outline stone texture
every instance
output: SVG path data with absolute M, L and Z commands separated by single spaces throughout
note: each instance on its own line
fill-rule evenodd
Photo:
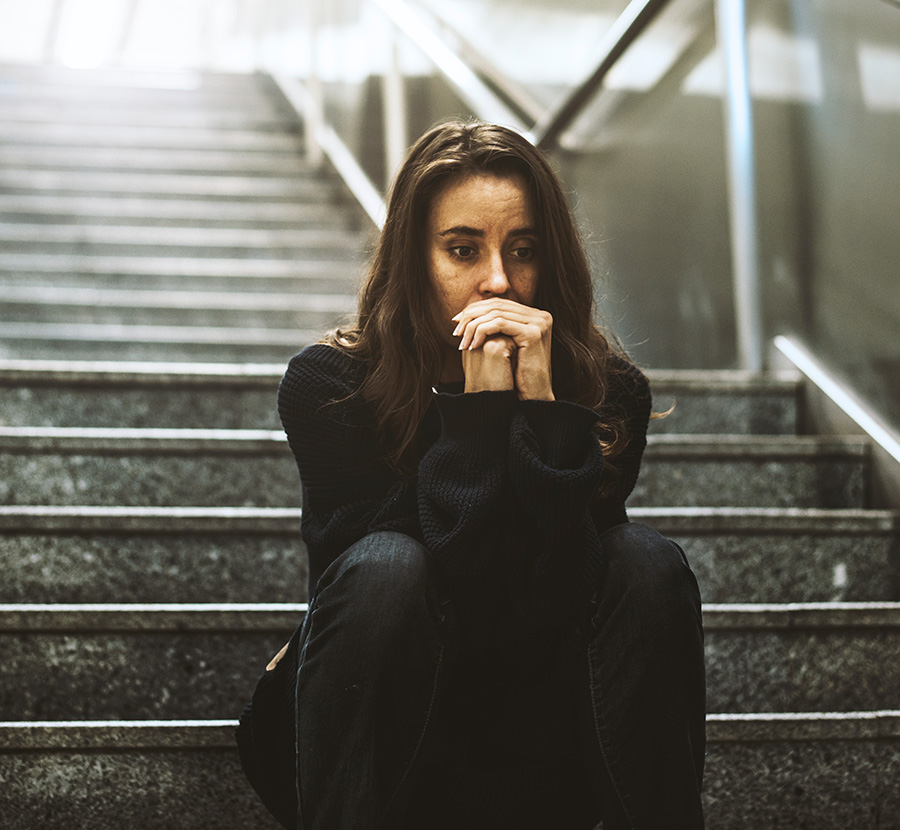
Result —
M 0 359 L 58 359 L 62 353 L 71 360 L 125 360 L 142 361 L 153 360 L 215 362 L 261 362 L 286 364 L 295 353 L 318 340 L 322 332 L 302 330 L 278 333 L 283 337 L 289 334 L 289 343 L 266 342 L 256 337 L 261 333 L 255 329 L 248 330 L 254 339 L 241 341 L 242 329 L 222 330 L 219 341 L 208 338 L 202 342 L 179 337 L 164 331 L 157 333 L 149 340 L 147 331 L 131 333 L 121 329 L 117 338 L 112 332 L 92 333 L 85 328 L 80 330 L 58 331 L 36 330 L 32 333 L 12 338 L 8 332 L 0 342 Z M 209 334 L 208 330 L 197 330 Z
M 101 387 L 81 384 L 47 386 L 35 384 L 10 388 L 0 387 L 0 426 L 131 427 L 254 429 L 280 429 L 276 407 L 276 382 L 270 386 L 255 388 L 240 388 L 170 385 L 119 387 Z
M 667 417 L 651 420 L 650 434 L 702 434 L 706 433 L 773 434 L 794 434 L 797 429 L 797 409 L 796 396 L 792 391 L 764 394 L 737 391 L 721 392 L 693 390 L 668 392 L 665 387 L 658 389 L 651 372 L 651 384 L 654 411 L 662 413 L 674 406 L 673 410 Z
M 40 533 L 6 532 L 0 534 L 0 602 L 11 603 L 208 602 L 297 602 L 306 600 L 307 559 L 299 534 L 202 533 L 173 532 L 165 533 Z
M 27 752 L 0 755 L 0 812 L 5 830 L 71 830 L 78 827 L 94 830 L 121 830 L 128 827 L 149 830 L 276 830 L 281 826 L 269 815 L 244 777 L 235 749 L 193 750 L 145 751 L 138 750 L 108 751 Z
M 286 640 L 301 612 L 268 614 L 258 623 L 239 611 L 217 614 L 161 612 L 137 614 L 126 607 L 101 621 L 96 613 L 73 611 L 41 617 L 35 611 L 25 625 L 10 621 L 0 639 L 0 661 L 4 666 L 5 685 L 0 692 L 0 708 L 9 719 L 82 719 L 228 717 L 239 711 L 264 663 Z M 763 615 L 758 624 L 734 628 L 707 622 L 706 637 L 708 712 L 780 712 L 849 711 L 900 707 L 900 626 L 854 623 L 856 611 L 846 611 L 840 619 L 829 623 L 827 610 L 818 614 L 821 624 L 796 622 L 794 628 L 779 628 Z
M 139 454 L 125 455 L 58 454 L 24 455 L 0 452 L 0 504 L 117 505 L 212 505 L 300 506 L 300 486 L 296 466 L 285 448 L 278 445 L 270 454 L 232 455 Z
M 900 740 L 875 740 L 871 741 L 837 741 L 737 743 L 709 744 L 704 784 L 705 824 L 709 830 L 866 830 L 899 830 L 900 821 Z
M 267 663 L 290 636 L 289 628 L 282 632 L 212 632 L 6 633 L 0 637 L 0 662 L 4 667 L 4 681 L 0 690 L 0 710 L 6 720 L 67 720 L 238 717 Z
M 825 629 L 821 628 L 790 631 L 747 630 L 723 631 L 707 629 L 705 647 L 707 664 L 708 712 L 786 712 L 847 711 L 890 708 L 900 708 L 900 662 L 895 658 L 900 651 L 900 628 Z
M 164 741 L 153 751 L 135 751 L 132 740 L 120 740 L 118 749 L 98 744 L 94 750 L 68 748 L 17 750 L 0 753 L 0 804 L 5 828 L 13 830 L 89 828 L 100 830 L 138 827 L 150 830 L 276 828 L 244 778 L 234 749 L 227 746 L 233 724 L 210 730 L 194 730 L 214 734 L 212 740 L 179 748 L 177 742 Z M 715 739 L 717 729 L 710 730 L 704 787 L 706 827 L 715 830 L 900 830 L 900 742 L 896 738 L 880 740 L 745 741 Z
M 898 537 L 861 533 L 824 535 L 820 533 L 731 533 L 690 535 L 677 533 L 670 536 L 683 547 L 699 583 L 704 601 L 717 603 L 732 602 L 888 601 L 900 600 L 900 554 Z
M 685 459 L 661 457 L 648 448 L 639 479 L 629 501 L 633 506 L 752 506 L 830 508 L 855 508 L 865 506 L 866 492 L 864 466 L 860 459 L 836 459 L 831 457 L 783 459 L 749 458 L 734 457 Z
M 256 294 L 247 293 L 245 308 L 180 308 L 158 307 L 148 304 L 135 305 L 109 304 L 98 294 L 96 303 L 89 301 L 76 303 L 36 301 L 21 297 L 15 302 L 5 301 L 0 312 L 0 326 L 7 326 L 11 323 L 55 324 L 157 326 L 226 328 L 264 328 L 268 326 L 285 330 L 293 328 L 322 332 L 347 322 L 351 312 L 331 309 L 321 310 L 304 307 L 303 301 L 288 298 L 282 307 L 274 309 L 262 303 L 255 303 Z

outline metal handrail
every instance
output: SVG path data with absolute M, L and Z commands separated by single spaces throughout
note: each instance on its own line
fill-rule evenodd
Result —
M 560 107 L 535 124 L 532 130 L 532 137 L 536 144 L 545 149 L 553 148 L 562 134 L 573 122 L 596 93 L 606 76 L 620 57 L 637 37 L 642 33 L 668 0 L 632 0 L 604 37 L 601 50 L 602 57 L 590 76 L 572 91 Z
M 463 61 L 446 45 L 404 0 L 373 0 L 399 30 L 408 35 L 444 75 L 467 104 L 484 120 L 500 123 L 524 131 L 525 127 L 518 115 Z

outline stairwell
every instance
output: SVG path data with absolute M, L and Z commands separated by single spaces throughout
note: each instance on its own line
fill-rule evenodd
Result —
M 0 69 L 0 546 L 0 816 L 8 828 L 275 828 L 240 774 L 232 727 L 257 675 L 304 613 L 305 559 L 299 535 L 299 486 L 273 407 L 277 383 L 288 357 L 349 311 L 366 240 L 336 180 L 306 165 L 297 117 L 262 77 Z M 803 389 L 795 376 L 659 371 L 651 373 L 657 409 L 678 403 L 671 417 L 654 423 L 641 478 L 630 504 L 631 518 L 652 524 L 684 545 L 703 589 L 709 688 L 709 747 L 705 794 L 709 828 L 899 828 L 900 817 L 900 523 L 897 512 L 869 509 L 867 442 L 798 435 Z

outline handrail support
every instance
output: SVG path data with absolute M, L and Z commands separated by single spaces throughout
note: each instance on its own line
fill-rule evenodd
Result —
M 754 134 L 749 68 L 745 0 L 716 0 L 716 25 L 723 62 L 725 84 L 724 105 L 734 302 L 738 361 L 741 368 L 760 372 L 764 365 L 763 325 L 759 269 Z

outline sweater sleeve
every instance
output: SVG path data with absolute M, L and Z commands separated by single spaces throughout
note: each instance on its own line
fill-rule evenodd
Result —
M 625 447 L 614 462 L 618 472 L 614 498 L 623 504 L 634 488 L 638 478 L 642 458 L 647 442 L 647 434 L 652 405 L 651 391 L 648 380 L 639 368 L 619 357 L 614 357 L 622 370 L 617 376 L 617 388 L 612 396 L 614 404 L 624 413 L 628 439 Z
M 279 413 L 300 473 L 303 497 L 302 534 L 310 557 L 310 588 L 332 560 L 357 540 L 376 530 L 398 530 L 419 539 L 413 480 L 393 471 L 380 453 L 371 416 L 352 396 L 357 386 L 357 367 L 352 359 L 327 345 L 314 345 L 292 358 L 277 393 Z
M 598 416 L 593 410 L 565 401 L 523 401 L 513 419 L 508 441 L 509 468 L 512 487 L 524 521 L 538 532 L 545 554 L 570 547 L 579 535 L 603 473 L 604 463 L 601 448 L 593 432 Z

